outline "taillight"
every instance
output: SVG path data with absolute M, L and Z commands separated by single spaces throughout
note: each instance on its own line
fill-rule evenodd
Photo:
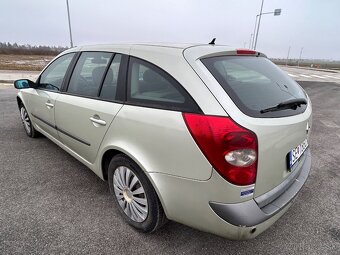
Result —
M 238 125 L 231 119 L 227 117 L 210 116 L 186 113 L 183 113 L 183 117 L 188 128 L 192 136 L 203 153 L 215 169 L 228 181 L 237 185 L 247 185 L 254 184 L 256 180 L 257 166 L 257 156 L 258 148 L 256 135 L 252 132 Z
M 244 49 L 237 49 L 236 51 L 237 55 L 251 55 L 256 54 L 256 51 L 252 50 Z

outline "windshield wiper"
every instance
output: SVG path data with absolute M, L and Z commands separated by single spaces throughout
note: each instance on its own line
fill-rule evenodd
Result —
M 288 109 L 293 109 L 295 110 L 302 105 L 306 105 L 307 104 L 307 100 L 303 98 L 296 98 L 298 99 L 293 99 L 282 102 L 277 105 L 273 107 L 268 108 L 260 110 L 260 113 L 263 113 L 277 111 Z

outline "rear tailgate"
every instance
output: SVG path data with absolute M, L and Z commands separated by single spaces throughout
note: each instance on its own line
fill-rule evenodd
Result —
M 308 112 L 297 116 L 284 118 L 284 124 L 282 122 L 275 124 L 276 120 L 267 120 L 260 124 L 260 123 L 252 124 L 254 123 L 242 124 L 247 126 L 258 136 L 258 163 L 257 176 L 255 190 L 255 197 L 259 196 L 271 190 L 277 186 L 293 172 L 299 171 L 305 159 L 305 152 L 294 165 L 290 170 L 289 163 L 289 152 L 304 142 L 304 140 L 309 138 L 311 119 L 310 111 Z
M 258 161 L 257 176 L 254 195 L 257 197 L 275 188 L 287 178 L 291 173 L 299 170 L 306 155 L 302 155 L 296 163 L 290 169 L 288 153 L 301 144 L 308 138 L 311 125 L 311 103 L 307 96 L 299 86 L 273 64 L 266 60 L 262 60 L 256 65 L 256 56 L 236 56 L 236 51 L 226 47 L 220 46 L 208 47 L 210 46 L 191 47 L 184 51 L 184 56 L 188 62 L 203 81 L 225 110 L 230 117 L 239 124 L 253 131 L 258 136 Z M 211 70 L 206 67 L 206 63 L 201 59 L 215 57 L 231 55 L 234 62 L 231 66 L 227 65 L 223 66 L 221 72 L 226 72 L 225 77 L 228 81 L 231 88 L 221 85 L 221 80 L 212 74 Z M 276 101 L 288 99 L 302 98 L 306 99 L 308 105 L 301 105 L 296 107 L 296 109 L 287 109 L 260 114 L 260 110 L 268 107 L 277 105 Z M 246 63 L 245 68 L 251 68 L 255 65 L 254 69 L 247 72 L 242 65 L 238 65 L 238 58 L 247 57 L 242 59 Z M 246 66 L 255 59 L 254 65 Z M 234 90 L 238 85 L 240 89 Z M 258 67 L 262 65 L 260 62 L 264 62 L 262 67 Z M 280 77 L 276 80 L 276 76 Z

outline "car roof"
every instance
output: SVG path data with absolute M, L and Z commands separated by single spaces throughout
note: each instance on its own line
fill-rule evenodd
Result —
M 183 50 L 187 48 L 197 46 L 203 45 L 205 44 L 195 43 L 176 43 L 156 42 L 141 42 L 137 43 L 129 43 L 109 44 L 101 44 L 87 45 L 79 46 L 72 49 L 81 49 L 83 50 L 88 48 L 102 50 L 102 48 L 111 47 L 119 47 L 117 48 L 124 47 L 135 47 L 144 48 L 157 47 L 161 47 L 173 49 L 181 49 Z
M 144 49 L 150 50 L 150 48 L 157 48 L 161 47 L 170 50 L 176 51 L 180 50 L 182 51 L 189 48 L 194 47 L 204 48 L 221 47 L 228 47 L 229 50 L 234 50 L 237 48 L 224 45 L 211 45 L 207 44 L 191 43 L 123 43 L 119 44 L 102 44 L 88 45 L 78 46 L 70 49 L 67 51 L 84 51 L 91 50 L 100 51 L 105 50 L 109 48 L 113 49 L 118 48 L 131 48 L 143 50 Z
M 147 52 L 149 53 L 153 52 L 162 53 L 163 56 L 168 54 L 175 55 L 183 55 L 187 58 L 194 60 L 201 58 L 210 56 L 227 55 L 232 55 L 236 53 L 236 47 L 225 45 L 197 44 L 199 43 L 126 43 L 122 44 L 101 44 L 80 46 L 70 49 L 64 52 L 65 53 L 73 52 L 78 51 L 102 51 L 115 52 L 130 55 L 130 53 L 133 49 L 134 54 L 143 53 Z M 264 56 L 263 54 L 260 55 Z

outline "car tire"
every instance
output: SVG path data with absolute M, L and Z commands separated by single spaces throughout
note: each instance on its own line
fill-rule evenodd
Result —
M 37 132 L 33 126 L 28 113 L 26 109 L 22 103 L 21 103 L 19 108 L 20 112 L 20 116 L 24 127 L 24 129 L 26 133 L 29 137 L 34 138 L 38 137 L 40 134 L 38 131 Z
M 143 171 L 137 164 L 124 154 L 119 154 L 112 158 L 108 168 L 108 179 L 110 191 L 119 210 L 121 215 L 127 223 L 139 231 L 147 233 L 153 232 L 165 224 L 167 220 L 159 199 L 151 183 Z

